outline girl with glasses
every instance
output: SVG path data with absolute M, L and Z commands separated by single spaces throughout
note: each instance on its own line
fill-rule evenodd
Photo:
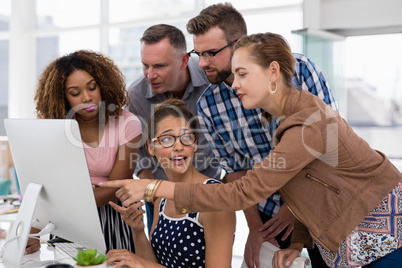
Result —
M 137 267 L 141 266 L 150 267 L 231 267 L 232 250 L 235 227 L 235 212 L 211 212 L 179 214 L 175 211 L 174 201 L 159 198 L 145 201 L 154 201 L 154 218 L 149 242 L 144 231 L 143 215 L 145 211 L 141 209 L 142 202 L 136 203 L 127 208 L 111 203 L 112 207 L 119 212 L 126 223 L 131 226 L 134 236 L 134 242 L 136 246 L 136 255 L 125 250 L 113 250 L 108 253 L 108 262 L 118 262 L 118 266 L 125 265 L 131 267 Z M 146 146 L 150 155 L 155 157 L 163 168 L 170 181 L 186 183 L 219 184 L 217 180 L 211 179 L 198 172 L 193 165 L 194 154 L 197 149 L 197 120 L 188 109 L 183 101 L 176 99 L 169 99 L 156 106 L 147 128 L 148 139 Z M 157 189 L 152 187 L 150 191 Z

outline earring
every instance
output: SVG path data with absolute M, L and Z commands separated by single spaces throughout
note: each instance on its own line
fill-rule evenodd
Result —
M 271 87 L 272 80 L 269 84 L 268 89 L 271 95 L 274 95 L 276 93 L 277 89 L 277 82 L 275 82 L 275 90 L 272 90 Z

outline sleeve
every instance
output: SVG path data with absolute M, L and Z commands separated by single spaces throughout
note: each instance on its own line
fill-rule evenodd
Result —
M 119 117 L 119 146 L 120 146 L 130 141 L 134 138 L 141 134 L 142 134 L 142 130 L 141 123 L 137 116 L 125 110 L 123 110 L 122 116 Z
M 147 138 L 143 134 L 141 141 L 141 145 L 138 151 L 138 155 L 135 169 L 134 174 L 137 175 L 143 170 L 146 169 L 153 168 L 151 160 L 143 145 L 144 145 Z M 138 104 L 139 99 L 136 96 L 135 90 L 136 86 L 136 82 L 133 82 L 128 88 L 130 100 L 129 102 L 128 111 L 136 116 L 141 119 L 142 126 L 143 130 L 145 130 L 147 123 L 142 117 L 139 109 L 136 109 L 140 107 Z
M 235 164 L 235 156 L 236 152 L 234 151 L 233 146 L 228 143 L 223 137 L 224 132 L 220 131 L 218 127 L 216 127 L 214 123 L 211 119 L 213 117 L 205 99 L 201 98 L 200 99 L 197 104 L 198 121 L 200 126 L 200 131 L 202 131 L 214 155 L 219 161 L 222 168 L 229 174 L 243 169 L 239 168 L 235 169 L 238 165 Z M 222 122 L 221 125 L 225 125 L 225 122 Z M 224 117 L 221 121 L 228 117 Z M 252 167 L 248 167 L 248 169 Z
M 306 226 L 303 225 L 299 220 L 295 219 L 294 227 L 291 238 L 291 243 L 300 243 L 304 244 L 304 247 L 309 248 L 311 248 L 310 249 L 314 247 L 314 243 L 312 238 Z
M 189 212 L 215 211 L 223 210 L 228 211 L 233 211 L 242 210 L 262 201 L 279 189 L 310 163 L 318 157 L 317 154 L 312 154 L 312 149 L 316 152 L 324 152 L 324 141 L 320 127 L 314 124 L 307 127 L 299 126 L 295 126 L 288 128 L 282 136 L 281 140 L 275 148 L 261 163 L 257 164 L 242 178 L 231 183 L 219 185 L 181 184 L 176 184 L 174 194 L 176 210 Z M 306 144 L 311 145 L 307 148 Z
M 337 111 L 336 103 L 328 84 L 326 79 L 324 75 L 318 67 L 309 59 L 305 56 L 301 54 L 293 53 L 296 60 L 295 71 L 294 84 L 301 86 L 301 90 L 307 90 L 321 99 L 335 110 Z
M 154 170 L 156 165 L 155 164 L 155 159 L 151 157 L 150 156 L 147 151 L 144 145 L 145 145 L 147 139 L 146 135 L 143 135 L 139 146 L 138 155 L 135 168 L 134 173 L 137 176 L 142 170 L 146 169 L 150 169 Z M 131 113 L 138 114 L 138 115 L 137 119 L 141 117 L 133 104 L 133 102 L 130 102 L 129 110 Z M 146 125 L 146 121 L 142 119 L 140 123 L 140 128 L 142 127 L 143 131 L 145 131 Z

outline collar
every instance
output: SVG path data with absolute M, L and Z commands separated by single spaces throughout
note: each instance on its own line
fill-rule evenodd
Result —
M 187 96 L 193 92 L 194 88 L 199 87 L 207 87 L 209 83 L 206 76 L 205 72 L 200 68 L 198 66 L 194 61 L 190 59 L 187 66 L 190 76 L 190 82 L 187 86 L 184 94 L 182 99 L 183 99 Z M 150 99 L 160 95 L 162 94 L 156 94 L 152 91 L 150 86 L 145 77 L 143 79 L 146 84 L 147 82 L 147 91 L 145 97 L 146 99 Z
M 294 113 L 294 109 L 301 94 L 301 91 L 297 90 L 296 88 L 292 88 L 289 93 L 288 97 L 285 104 L 284 111 L 284 116 L 287 117 L 293 114 Z

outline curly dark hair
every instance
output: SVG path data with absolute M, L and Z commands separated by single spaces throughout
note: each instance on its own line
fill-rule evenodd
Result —
M 102 100 L 106 108 L 106 120 L 111 116 L 115 116 L 119 115 L 128 103 L 128 95 L 124 76 L 120 70 L 111 59 L 99 53 L 86 50 L 80 50 L 61 57 L 55 60 L 48 65 L 42 73 L 39 80 L 34 100 L 36 104 L 36 111 L 40 117 L 50 119 L 65 119 L 71 108 L 65 96 L 65 84 L 68 77 L 73 71 L 82 70 L 87 72 L 94 78 L 100 89 Z

